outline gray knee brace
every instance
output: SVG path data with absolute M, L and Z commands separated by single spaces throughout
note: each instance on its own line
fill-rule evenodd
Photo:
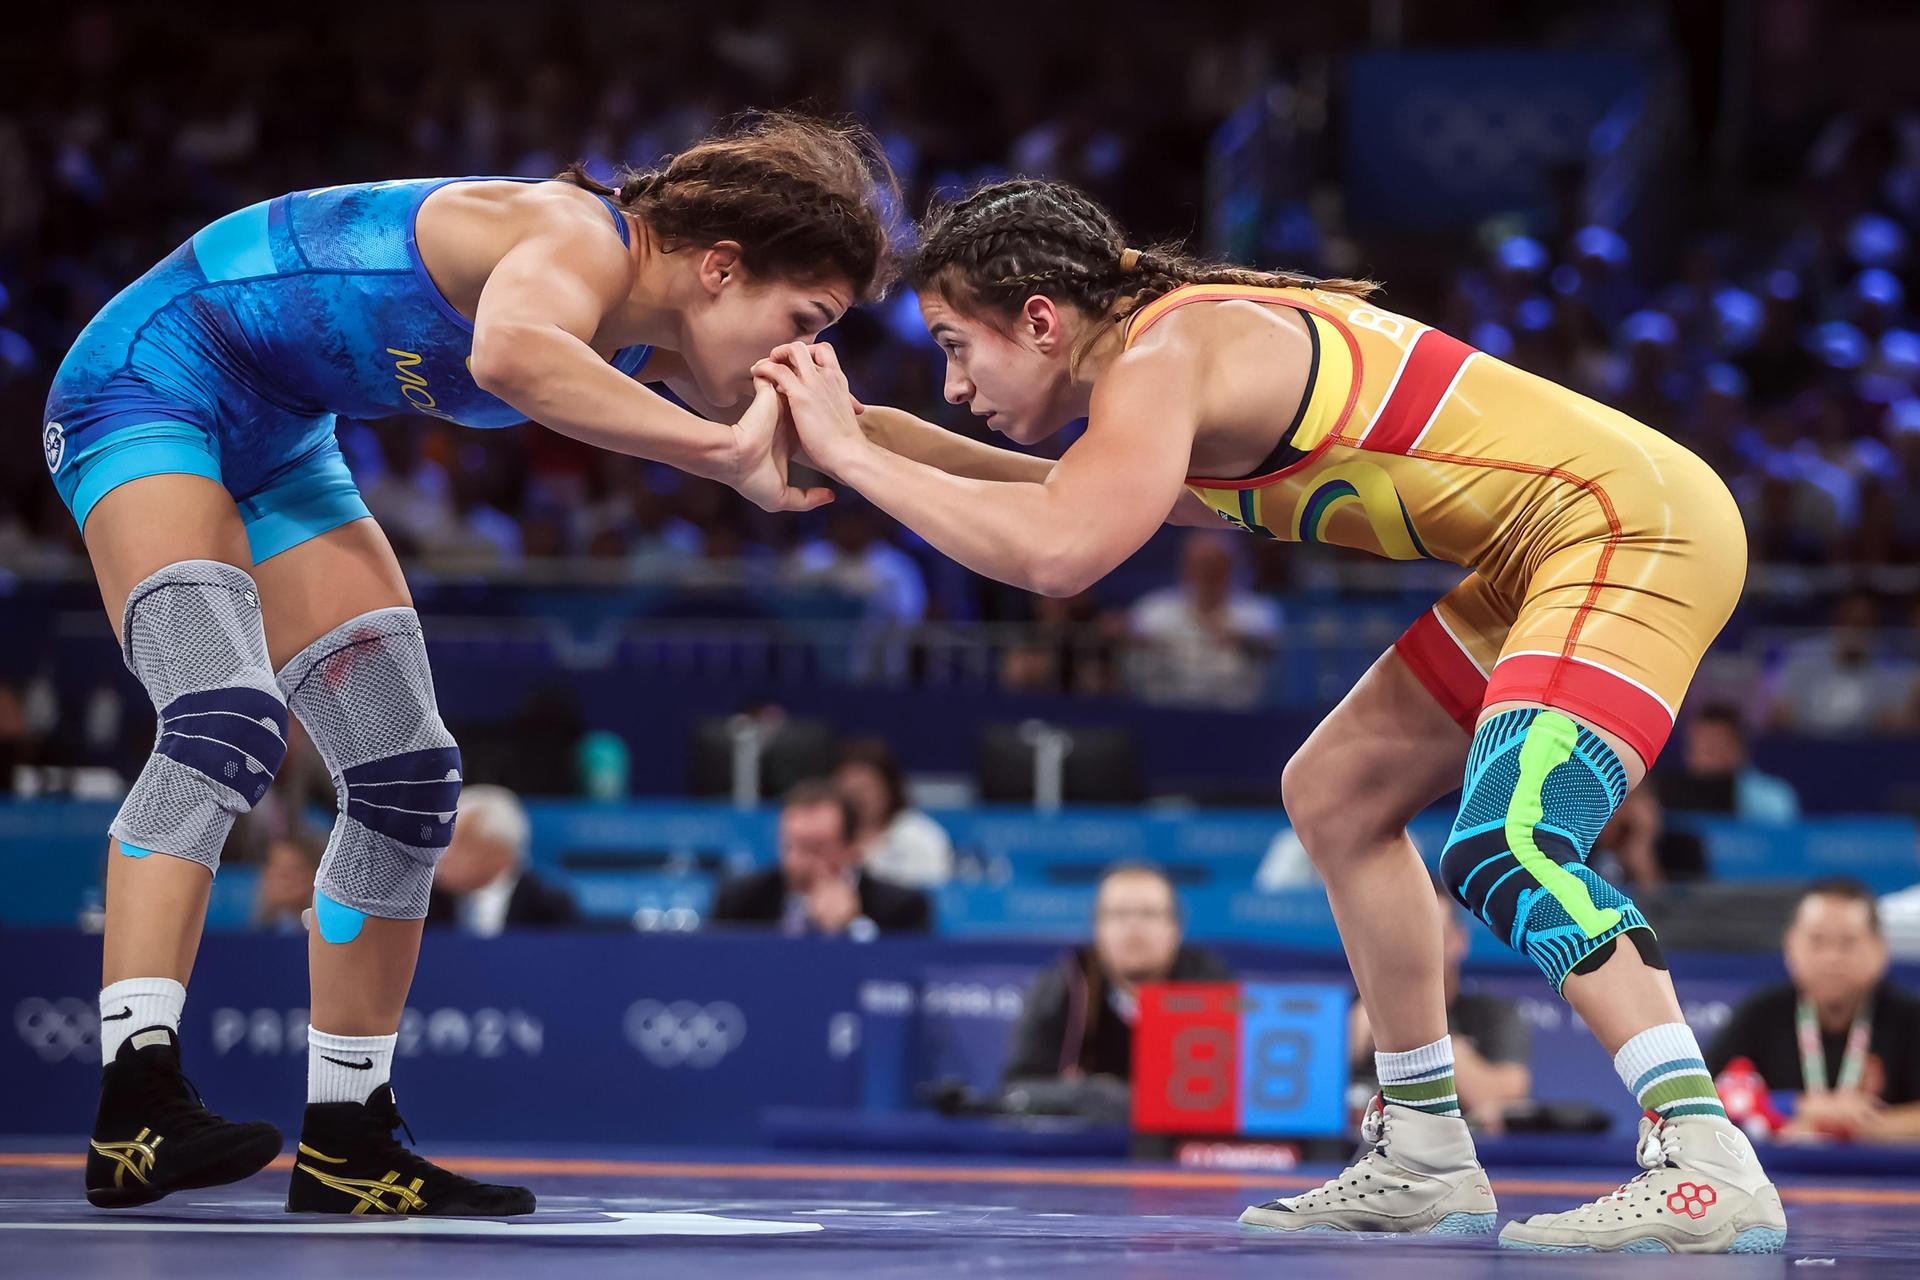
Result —
M 435 865 L 450 842 L 462 777 L 459 751 L 439 716 L 418 616 L 410 607 L 375 610 L 346 622 L 294 657 L 279 675 L 287 703 L 306 728 L 335 783 L 340 811 L 316 878 L 315 922 L 326 942 L 345 943 L 357 936 L 364 918 L 417 919 L 425 917 Z
M 125 663 L 146 688 L 160 717 L 155 748 L 110 828 L 124 855 L 139 858 L 158 852 L 202 863 L 214 872 L 234 820 L 263 798 L 286 753 L 287 709 L 271 670 L 258 595 L 251 575 L 234 565 L 194 559 L 165 566 L 138 584 L 128 597 L 123 616 L 122 644 Z

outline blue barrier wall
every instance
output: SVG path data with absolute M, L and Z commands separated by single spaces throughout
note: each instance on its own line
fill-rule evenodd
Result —
M 1026 984 L 1060 950 L 1048 944 L 886 940 L 871 944 L 734 935 L 682 936 L 591 934 L 512 935 L 489 941 L 435 933 L 424 950 L 398 1047 L 395 1083 L 403 1108 L 423 1141 L 514 1140 L 672 1144 L 761 1142 L 767 1108 L 852 1109 L 889 1114 L 910 1103 L 914 1082 L 947 1075 L 988 1087 L 996 1080 Z M 226 935 L 205 940 L 181 1030 L 188 1071 L 217 1110 L 295 1127 L 304 1093 L 305 955 L 300 938 Z M 10 1021 L 0 1043 L 0 1133 L 84 1133 L 96 1102 L 98 939 L 69 932 L 0 932 L 0 1006 Z M 1474 972 L 1481 986 L 1515 997 L 1531 1028 L 1538 1097 L 1596 1102 L 1628 1128 L 1636 1112 L 1601 1051 L 1536 976 Z M 1683 956 L 1672 957 L 1691 1022 L 1708 1036 L 1742 991 L 1781 976 L 1774 958 Z M 1346 984 L 1344 967 L 1335 955 L 1271 948 L 1228 947 L 1242 978 Z M 1315 1052 L 1343 1054 L 1345 1045 L 1321 1044 Z

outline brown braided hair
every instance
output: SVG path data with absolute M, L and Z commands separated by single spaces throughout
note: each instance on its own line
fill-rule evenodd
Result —
M 985 185 L 957 202 L 936 208 L 925 222 L 919 246 L 906 265 L 905 278 L 915 289 L 933 287 L 965 309 L 1010 317 L 1025 299 L 1039 293 L 1112 324 L 1120 324 L 1153 300 L 1186 284 L 1207 284 L 1308 288 L 1368 296 L 1379 287 L 1372 281 L 1259 270 L 1188 256 L 1177 243 L 1132 250 L 1115 218 L 1092 197 L 1068 183 L 1041 179 L 1015 178 Z M 1108 328 L 1096 324 L 1077 342 L 1071 358 L 1075 364 Z
M 596 180 L 577 161 L 558 177 L 612 200 L 647 223 L 669 248 L 708 247 L 727 239 L 741 244 L 744 266 L 755 275 L 813 284 L 833 276 L 851 283 L 857 302 L 882 298 L 894 274 L 890 211 L 900 206 L 899 184 L 876 139 L 862 126 L 770 111 L 737 121 L 668 159 L 662 168 L 643 170 L 622 167 L 613 186 Z

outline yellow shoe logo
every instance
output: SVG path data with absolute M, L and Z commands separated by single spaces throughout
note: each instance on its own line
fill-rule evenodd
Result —
M 125 1187 L 125 1179 L 129 1174 L 142 1185 L 150 1185 L 148 1175 L 152 1170 L 156 1156 L 156 1149 L 164 1138 L 143 1127 L 134 1140 L 102 1143 L 96 1140 L 90 1142 L 92 1149 L 101 1156 L 115 1163 L 113 1185 L 117 1190 Z
M 413 1178 L 409 1184 L 401 1185 L 399 1172 L 390 1170 L 379 1180 L 349 1178 L 328 1173 L 308 1163 L 296 1161 L 296 1171 L 307 1173 L 325 1186 L 358 1201 L 350 1211 L 353 1215 L 370 1213 L 402 1215 L 423 1212 L 427 1203 L 419 1193 L 425 1178 Z M 335 1165 L 347 1163 L 343 1158 L 330 1157 L 301 1142 L 297 1148 L 301 1155 Z

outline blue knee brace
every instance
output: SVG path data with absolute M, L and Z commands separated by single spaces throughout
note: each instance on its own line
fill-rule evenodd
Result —
M 1486 722 L 1475 735 L 1468 761 L 1461 808 L 1440 862 L 1440 878 L 1452 896 L 1516 950 L 1534 960 L 1558 992 L 1569 975 L 1603 962 L 1620 936 L 1629 933 L 1648 963 L 1662 967 L 1649 925 L 1634 903 L 1585 864 L 1596 839 L 1627 793 L 1627 773 L 1614 751 L 1601 738 L 1557 710 L 1530 708 L 1506 712 Z

